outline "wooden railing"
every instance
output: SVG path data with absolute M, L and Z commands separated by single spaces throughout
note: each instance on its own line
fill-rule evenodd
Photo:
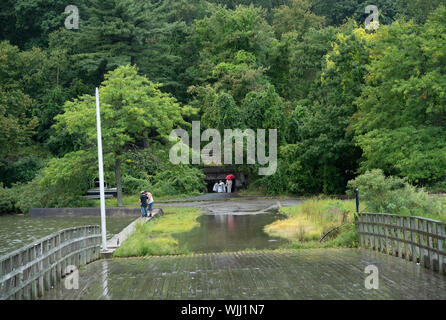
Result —
M 0 300 L 11 299 L 21 300 L 22 299 L 35 299 L 43 295 L 44 291 L 50 289 L 58 281 L 72 271 L 71 266 L 79 267 L 100 258 L 100 251 L 101 235 L 99 226 L 85 226 L 62 230 L 15 251 L 4 256 L 0 257 Z
M 406 259 L 415 263 L 419 263 L 425 267 L 437 271 L 446 275 L 446 223 L 426 218 L 418 217 L 413 217 L 390 214 L 360 213 L 356 222 L 356 227 L 360 238 L 361 246 Z

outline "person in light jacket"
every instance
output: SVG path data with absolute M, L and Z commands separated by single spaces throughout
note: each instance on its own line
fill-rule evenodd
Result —
M 152 194 L 149 192 L 147 192 L 146 195 L 148 199 L 148 205 L 149 217 L 152 217 L 152 213 L 154 204 L 154 200 Z
M 228 179 L 226 183 L 227 189 L 227 193 L 231 193 L 232 187 L 232 183 L 234 182 L 230 179 Z
M 220 180 L 218 188 L 218 192 L 224 192 L 222 193 L 226 192 L 226 190 L 224 182 Z

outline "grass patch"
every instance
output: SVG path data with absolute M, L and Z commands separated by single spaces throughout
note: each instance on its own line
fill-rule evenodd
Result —
M 294 206 L 281 208 L 280 213 L 285 214 L 288 218 L 283 220 L 275 221 L 274 223 L 267 225 L 264 229 L 266 233 L 273 237 L 279 237 L 291 241 L 291 245 L 286 248 L 308 248 L 331 247 L 355 247 L 357 244 L 357 235 L 353 223 L 356 209 L 355 204 L 355 200 L 341 200 L 317 198 L 313 198 L 306 200 L 301 204 Z M 347 224 L 332 234 L 329 239 L 320 244 L 318 240 L 329 230 L 345 223 Z
M 348 223 L 350 224 L 344 226 L 337 234 L 336 236 L 329 239 L 321 243 L 317 240 L 305 241 L 294 240 L 289 244 L 284 246 L 283 249 L 305 249 L 328 248 L 357 248 L 359 245 L 359 238 L 353 223 Z
M 167 255 L 186 254 L 191 253 L 184 247 L 180 247 L 177 240 L 172 236 L 175 234 L 189 231 L 200 224 L 196 221 L 200 214 L 200 210 L 195 208 L 171 207 L 163 207 L 164 215 L 145 224 L 137 223 L 136 230 L 132 236 L 122 243 L 121 247 L 114 252 L 114 257 L 131 257 L 157 255 Z

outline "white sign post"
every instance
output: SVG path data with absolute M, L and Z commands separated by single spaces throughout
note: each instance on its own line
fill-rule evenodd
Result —
M 99 92 L 97 87 L 96 89 L 96 105 L 97 127 L 98 151 L 99 176 L 100 192 L 100 200 L 101 216 L 102 238 L 102 250 L 107 250 L 106 235 L 106 225 L 105 204 L 104 183 L 103 164 L 102 141 L 101 128 L 101 124 L 99 102 Z

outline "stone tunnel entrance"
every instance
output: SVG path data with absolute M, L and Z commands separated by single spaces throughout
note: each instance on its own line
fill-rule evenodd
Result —
M 207 192 L 213 192 L 213 187 L 215 183 L 221 180 L 224 182 L 227 175 L 232 174 L 236 177 L 233 182 L 233 192 L 238 191 L 247 187 L 247 182 L 246 177 L 243 173 L 239 173 L 236 167 L 232 166 L 214 166 L 210 167 L 204 167 L 203 170 L 205 174 L 205 179 L 207 186 Z

